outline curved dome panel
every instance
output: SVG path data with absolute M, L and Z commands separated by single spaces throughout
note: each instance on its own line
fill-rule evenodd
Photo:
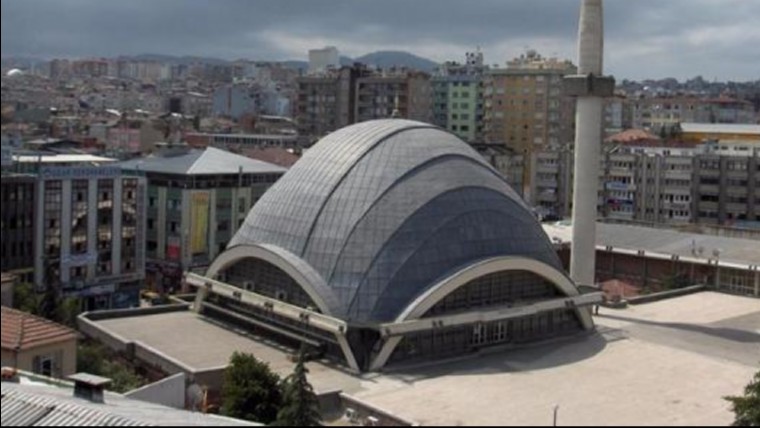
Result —
M 327 136 L 306 153 L 302 159 L 266 193 L 250 212 L 246 221 L 230 243 L 230 247 L 249 245 L 276 247 L 309 265 L 330 289 L 333 315 L 357 322 L 391 322 L 415 299 L 447 275 L 485 259 L 501 256 L 520 256 L 536 260 L 561 270 L 559 261 L 543 231 L 519 197 L 480 155 L 456 137 L 431 125 L 405 120 L 379 120 L 353 125 Z

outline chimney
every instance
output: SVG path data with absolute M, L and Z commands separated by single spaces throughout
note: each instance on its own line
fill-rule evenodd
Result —
M 75 383 L 74 392 L 74 397 L 100 404 L 104 403 L 104 393 L 106 386 L 111 385 L 111 379 L 101 377 L 85 373 L 78 373 L 67 378 Z

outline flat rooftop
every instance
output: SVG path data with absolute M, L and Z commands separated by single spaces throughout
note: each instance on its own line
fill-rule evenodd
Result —
M 760 265 L 760 241 L 749 239 L 735 238 L 683 232 L 677 230 L 653 228 L 638 226 L 603 223 L 597 223 L 597 246 L 611 246 L 615 248 L 637 251 L 641 250 L 654 253 L 706 259 L 715 259 L 713 252 L 718 249 L 720 260 L 724 262 L 751 265 Z M 544 230 L 551 239 L 555 238 L 563 243 L 572 242 L 572 224 L 568 222 L 543 223 Z M 691 250 L 703 249 L 701 256 Z
M 554 406 L 559 405 L 559 425 L 729 425 L 734 417 L 722 396 L 740 394 L 758 368 L 760 357 L 760 300 L 709 292 L 701 293 L 617 311 L 605 308 L 596 319 L 598 334 L 517 350 L 492 352 L 462 359 L 397 370 L 389 373 L 355 376 L 323 363 L 309 363 L 310 379 L 319 392 L 338 389 L 406 419 L 426 425 L 551 425 Z M 280 374 L 289 374 L 293 365 L 287 359 L 287 351 L 251 338 L 244 333 L 188 312 L 96 321 L 98 325 L 129 340 L 139 341 L 191 366 L 199 368 L 224 366 L 234 351 L 250 352 L 268 363 Z
M 283 376 L 291 374 L 294 364 L 288 359 L 292 351 L 263 338 L 251 334 L 244 329 L 227 324 L 223 324 L 190 311 L 120 318 L 96 321 L 96 324 L 114 334 L 130 341 L 139 342 L 175 360 L 196 371 L 200 371 L 227 366 L 232 355 L 235 351 L 252 354 L 261 360 L 268 362 L 272 370 Z M 354 388 L 359 380 L 335 367 L 316 363 L 309 366 L 311 379 L 317 389 L 322 392 L 338 389 Z

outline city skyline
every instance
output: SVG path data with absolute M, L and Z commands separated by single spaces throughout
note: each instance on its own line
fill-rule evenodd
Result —
M 336 45 L 343 55 L 354 57 L 379 50 L 403 50 L 436 61 L 459 60 L 463 52 L 481 48 L 488 64 L 502 64 L 530 48 L 547 55 L 576 60 L 574 43 L 576 35 L 575 9 L 578 2 L 552 0 L 499 2 L 484 0 L 478 2 L 439 4 L 433 11 L 428 4 L 406 2 L 395 7 L 391 2 L 248 2 L 228 1 L 221 7 L 213 7 L 205 0 L 116 3 L 81 0 L 60 1 L 37 0 L 2 2 L 2 56 L 27 56 L 44 58 L 136 55 L 145 53 L 278 61 L 305 59 L 307 49 Z M 607 33 L 605 70 L 621 79 L 674 77 L 681 80 L 701 75 L 708 79 L 744 81 L 757 79 L 760 62 L 750 54 L 760 42 L 760 29 L 753 25 L 751 17 L 760 15 L 760 4 L 746 1 L 676 0 L 665 2 L 642 0 L 636 2 L 610 1 L 606 8 Z

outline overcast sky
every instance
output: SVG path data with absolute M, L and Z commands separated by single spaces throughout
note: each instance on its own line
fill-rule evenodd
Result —
M 265 60 L 306 59 L 307 49 L 336 45 L 343 56 L 358 56 L 378 50 L 405 50 L 437 61 L 462 60 L 465 52 L 480 46 L 489 64 L 501 64 L 530 47 L 548 56 L 555 55 L 576 60 L 575 41 L 580 0 L 123 0 L 1 0 L 2 55 L 50 57 L 112 56 L 151 53 Z M 681 79 L 702 75 L 707 79 L 734 80 L 760 80 L 760 0 L 607 0 L 605 4 L 606 48 L 606 71 L 621 79 L 676 77 Z

